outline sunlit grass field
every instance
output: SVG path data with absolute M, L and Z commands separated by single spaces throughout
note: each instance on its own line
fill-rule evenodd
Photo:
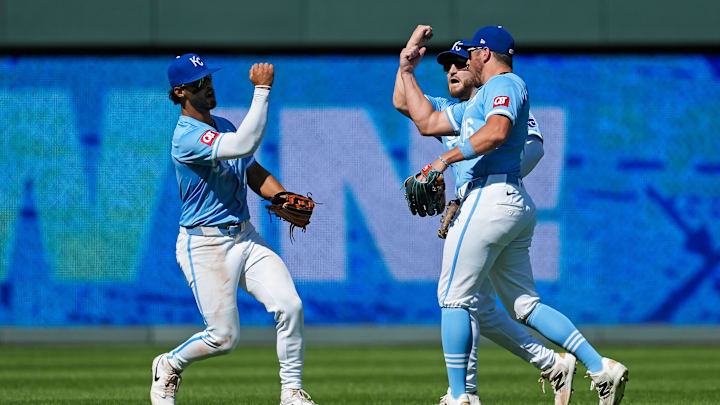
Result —
M 152 357 L 171 347 L 127 346 L 11 346 L 0 346 L 0 404 L 149 404 Z M 435 404 L 448 387 L 440 346 L 364 346 L 311 346 L 307 348 L 304 378 L 305 388 L 319 405 L 340 404 L 356 405 Z M 623 404 L 637 405 L 677 404 L 690 405 L 720 405 L 720 346 L 681 347 L 665 346 L 637 347 L 608 346 L 599 348 L 601 352 L 626 364 L 631 372 Z M 278 404 L 280 387 L 274 346 L 238 347 L 231 355 L 198 362 L 183 373 L 177 404 Z M 485 405 L 516 405 L 553 404 L 551 388 L 544 395 L 537 381 L 540 372 L 497 346 L 480 346 L 479 395 Z M 585 369 L 579 364 L 572 404 L 597 404 L 596 392 L 589 391 L 589 379 L 583 379 Z

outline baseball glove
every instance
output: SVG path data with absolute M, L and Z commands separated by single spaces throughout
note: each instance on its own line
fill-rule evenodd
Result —
M 441 225 L 438 231 L 438 238 L 444 239 L 447 237 L 448 229 L 454 218 L 459 208 L 460 204 L 460 199 L 454 199 L 449 202 L 445 211 L 445 212 L 441 218 Z
M 286 221 L 290 222 L 290 238 L 294 241 L 293 232 L 295 227 L 301 227 L 304 233 L 307 225 L 310 223 L 310 218 L 314 209 L 315 203 L 310 196 L 304 196 L 285 191 L 277 193 L 269 200 L 271 204 L 265 206 L 268 211 Z
M 404 183 L 405 191 L 405 196 L 411 213 L 423 217 L 427 215 L 433 216 L 439 214 L 443 211 L 445 204 L 445 185 L 443 175 L 439 172 L 435 171 L 429 163 L 418 173 L 407 178 Z M 422 174 L 426 179 L 421 182 L 417 177 Z

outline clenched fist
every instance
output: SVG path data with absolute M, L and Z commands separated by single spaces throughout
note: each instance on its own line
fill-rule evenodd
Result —
M 255 86 L 262 85 L 268 86 L 272 86 L 274 79 L 274 65 L 267 63 L 256 63 L 250 68 L 249 75 L 249 79 Z
M 418 25 L 415 29 L 407 43 L 405 48 L 409 48 L 415 46 L 421 47 L 427 43 L 433 36 L 432 27 L 428 25 Z
M 401 72 L 413 72 L 416 67 L 417 67 L 426 51 L 426 47 L 419 48 L 417 45 L 412 47 L 405 48 L 401 51 L 400 56 L 399 64 Z

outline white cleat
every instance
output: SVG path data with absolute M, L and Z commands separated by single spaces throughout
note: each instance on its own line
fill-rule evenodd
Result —
M 281 392 L 281 398 L 280 405 L 317 405 L 311 398 L 308 393 L 301 389 L 283 389 Z
M 598 393 L 600 405 L 619 405 L 624 396 L 625 387 L 628 380 L 628 369 L 622 364 L 614 360 L 607 358 L 602 358 L 603 369 L 595 374 L 588 371 L 587 376 L 591 377 L 591 390 L 596 389 Z
M 569 405 L 573 391 L 572 385 L 574 376 L 576 372 L 576 357 L 569 353 L 555 353 L 555 361 L 552 367 L 542 373 L 538 382 L 542 383 L 543 394 L 545 391 L 545 379 L 549 381 L 553 389 L 555 396 L 554 405 Z
M 181 375 L 169 365 L 165 357 L 165 353 L 159 355 L 153 360 L 152 367 L 152 382 L 150 394 L 151 405 L 174 405 L 176 394 L 181 381 Z
M 451 394 L 451 390 L 452 389 L 448 388 L 447 394 L 440 398 L 438 405 L 482 405 L 480 401 L 479 396 L 475 394 L 470 394 L 466 393 L 461 395 L 458 399 L 453 398 Z

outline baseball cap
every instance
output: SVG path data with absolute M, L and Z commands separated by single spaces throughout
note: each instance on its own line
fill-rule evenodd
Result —
M 493 51 L 510 55 L 514 54 L 514 40 L 510 33 L 501 26 L 486 26 L 477 30 L 471 41 L 459 41 L 458 45 L 460 48 L 481 47 L 486 47 Z
M 439 64 L 444 65 L 449 62 L 453 59 L 460 58 L 468 59 L 468 54 L 466 50 L 459 47 L 460 41 L 456 41 L 453 45 L 450 50 L 442 52 L 438 55 L 436 60 Z
M 220 68 L 209 68 L 200 57 L 200 56 L 194 53 L 189 53 L 176 57 L 175 59 L 168 68 L 168 78 L 171 86 L 175 87 L 192 82 L 220 70 Z

